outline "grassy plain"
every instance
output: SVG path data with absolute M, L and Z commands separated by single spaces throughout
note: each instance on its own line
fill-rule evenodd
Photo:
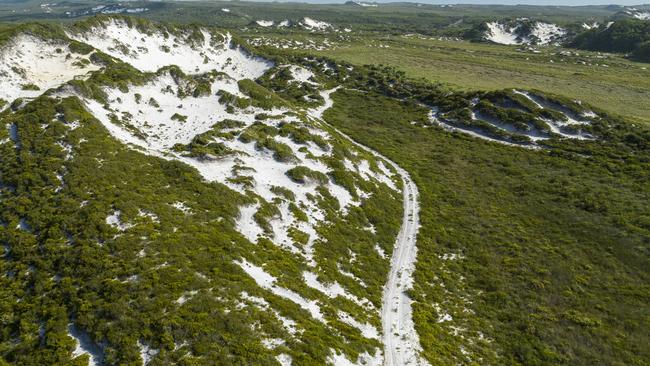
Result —
M 336 59 L 359 65 L 372 64 L 392 65 L 413 78 L 425 78 L 431 81 L 447 84 L 453 89 L 464 90 L 491 90 L 507 88 L 538 89 L 546 92 L 559 94 L 587 102 L 608 112 L 626 117 L 632 121 L 650 125 L 650 68 L 647 64 L 631 62 L 617 55 L 601 55 L 591 52 L 579 51 L 577 57 L 574 50 L 570 56 L 560 54 L 569 50 L 560 48 L 540 48 L 540 53 L 520 51 L 515 47 L 435 39 L 418 39 L 414 37 L 393 36 L 358 38 L 337 48 L 316 52 Z

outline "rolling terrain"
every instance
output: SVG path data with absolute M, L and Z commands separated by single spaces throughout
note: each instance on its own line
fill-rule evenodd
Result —
M 0 282 L 0 364 L 149 365 L 257 364 L 262 365 L 358 365 L 537 364 L 541 365 L 646 364 L 648 248 L 649 140 L 644 64 L 594 52 L 568 55 L 560 44 L 572 28 L 556 28 L 533 22 L 520 25 L 492 24 L 492 38 L 513 40 L 513 46 L 466 42 L 455 35 L 388 34 L 376 24 L 396 24 L 411 5 L 367 6 L 356 4 L 321 6 L 329 11 L 314 16 L 309 5 L 242 5 L 238 3 L 186 4 L 192 12 L 180 12 L 178 3 L 131 4 L 77 9 L 73 17 L 53 7 L 44 17 L 69 17 L 65 22 L 6 24 L 0 30 L 0 109 L 0 237 L 4 245 Z M 179 25 L 127 15 L 166 18 L 176 10 L 180 22 L 195 11 L 209 9 L 231 18 L 233 28 L 205 24 Z M 458 10 L 427 6 L 441 21 L 476 11 L 471 5 Z M 376 12 L 365 24 L 346 22 L 338 9 Z M 594 6 L 572 20 L 611 16 L 617 12 Z
M 374 199 L 390 201 L 380 206 L 400 213 L 400 187 L 396 167 L 379 156 L 361 149 L 320 121 L 317 83 L 313 72 L 300 65 L 278 64 L 253 56 L 233 44 L 229 36 L 198 28 L 190 32 L 147 23 L 132 23 L 128 18 L 106 18 L 66 28 L 60 39 L 52 40 L 31 34 L 27 44 L 22 33 L 5 46 L 4 53 L 16 63 L 6 74 L 11 81 L 22 75 L 27 86 L 7 91 L 7 119 L 43 102 L 63 111 L 45 119 L 53 117 L 62 133 L 90 128 L 95 123 L 130 150 L 168 164 L 182 164 L 206 183 L 230 192 L 235 211 L 216 219 L 215 228 L 226 226 L 240 240 L 259 248 L 244 256 L 221 260 L 226 268 L 250 278 L 247 291 L 238 280 L 231 301 L 222 294 L 210 301 L 223 301 L 223 312 L 264 311 L 264 320 L 253 315 L 250 326 L 267 328 L 269 338 L 249 337 L 246 342 L 256 342 L 281 363 L 310 359 L 314 362 L 381 364 L 383 350 L 380 339 L 381 299 L 393 242 L 401 220 L 387 221 L 371 212 Z M 102 322 L 89 321 L 88 315 L 103 317 L 98 303 L 85 316 L 78 310 L 68 309 L 74 315 L 66 327 L 54 327 L 42 333 L 42 342 L 65 333 L 78 344 L 71 355 L 97 364 L 138 363 L 137 348 L 140 362 L 169 362 L 179 357 L 204 359 L 217 350 L 195 348 L 198 335 L 173 336 L 173 347 L 163 346 L 160 333 L 151 338 L 143 335 L 126 349 L 104 332 Z M 128 267 L 153 260 L 147 267 L 168 271 L 181 270 L 175 253 L 163 262 L 160 251 L 142 231 L 148 226 L 155 237 L 168 224 L 157 208 L 109 202 L 101 235 L 94 244 L 83 244 L 63 225 L 68 249 L 88 245 L 124 252 L 122 245 L 142 246 Z M 216 289 L 207 286 L 212 280 L 208 269 L 196 269 L 196 284 L 168 290 L 178 293 L 174 301 L 156 295 L 151 299 L 179 309 L 204 303 Z M 73 76 L 62 71 L 42 80 L 36 76 L 53 68 L 45 62 L 30 65 L 19 58 L 34 59 L 36 51 L 57 54 L 72 63 L 84 59 Z M 352 353 L 333 348 L 320 354 L 286 346 L 287 342 L 309 343 L 307 337 L 320 328 Z M 252 80 L 264 76 L 271 82 L 280 82 L 300 90 L 316 92 L 315 101 L 300 98 L 299 103 L 290 103 Z M 135 293 L 152 285 L 134 267 L 113 280 Z M 3 144 L 19 153 L 24 149 L 31 124 L 12 124 L 8 129 L 12 135 Z M 194 223 L 195 208 L 186 199 L 167 203 L 174 214 Z M 52 193 L 68 196 L 69 180 L 75 181 L 65 164 L 56 173 L 57 184 Z M 39 239 L 41 226 L 47 224 L 33 217 L 20 217 L 18 229 Z M 336 243 L 338 231 L 365 233 L 356 250 Z M 74 162 L 83 137 L 75 143 L 57 142 L 59 150 L 66 153 L 63 162 Z M 297 319 L 274 309 L 267 296 L 301 314 Z M 55 263 L 52 268 L 34 268 L 33 272 L 53 271 L 54 284 L 65 280 Z M 8 245 L 9 266 L 21 245 Z M 301 281 L 293 282 L 286 266 L 291 266 Z M 408 242 L 397 241 L 399 246 L 416 244 L 412 231 Z M 16 350 L 14 361 L 30 356 Z M 339 255 L 351 255 L 350 263 L 341 262 Z M 277 256 L 278 262 L 263 260 L 267 255 Z M 369 264 L 375 268 L 368 273 L 359 272 Z M 95 276 L 104 277 L 111 271 L 95 272 Z M 264 360 L 264 352 L 257 351 L 256 359 Z M 101 169 L 106 159 L 95 158 Z M 371 239 L 376 236 L 388 238 L 388 242 Z M 394 285 L 387 285 L 386 292 L 395 292 Z M 395 266 L 412 266 L 411 260 Z M 228 286 L 215 279 L 217 287 Z M 125 305 L 134 310 L 142 305 Z M 180 228 L 172 227 L 174 237 Z M 266 255 L 253 254 L 261 249 Z

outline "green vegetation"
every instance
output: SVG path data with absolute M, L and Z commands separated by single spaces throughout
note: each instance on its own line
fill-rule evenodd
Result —
M 36 85 L 34 84 L 25 84 L 21 86 L 22 91 L 23 90 L 26 90 L 37 91 L 41 89 Z
M 457 34 L 484 20 L 504 17 L 513 18 L 530 16 L 532 14 L 541 19 L 564 24 L 610 17 L 617 13 L 621 8 L 617 6 L 579 6 L 481 5 L 457 4 L 452 7 L 431 4 L 399 3 L 385 3 L 375 7 L 366 7 L 350 2 L 346 4 L 266 3 L 260 2 L 235 3 L 228 1 L 193 2 L 174 2 L 156 3 L 135 1 L 130 3 L 121 3 L 121 8 L 130 8 L 134 9 L 145 7 L 150 10 L 137 15 L 160 21 L 177 22 L 189 25 L 197 23 L 213 25 L 233 29 L 248 27 L 254 28 L 253 20 L 268 19 L 278 22 L 287 19 L 296 22 L 302 20 L 306 16 L 343 26 L 353 26 L 365 32 L 390 33 Z M 4 3 L 0 10 L 0 21 L 50 20 L 67 21 L 72 19 L 66 12 L 82 16 L 84 11 L 92 14 L 91 7 L 98 5 L 97 1 L 88 0 L 51 6 L 48 12 L 34 1 L 15 1 Z M 143 21 L 130 21 L 135 26 L 148 25 Z M 221 11 L 227 7 L 229 12 Z
M 282 136 L 289 136 L 292 140 L 294 142 L 298 144 L 306 144 L 309 142 L 313 142 L 322 149 L 327 149 L 328 145 L 326 141 L 320 136 L 310 133 L 308 128 L 298 125 L 294 123 L 279 123 L 279 134 Z
M 650 123 L 649 82 L 642 65 L 614 56 L 549 47 L 538 53 L 509 47 L 388 34 L 392 31 L 455 35 L 498 11 L 515 15 L 531 7 L 508 7 L 387 5 L 367 9 L 354 5 L 323 5 L 316 9 L 304 4 L 189 3 L 182 13 L 174 3 L 152 4 L 151 18 L 207 19 L 240 29 L 256 18 L 296 20 L 308 15 L 356 28 L 350 35 L 251 28 L 240 36 L 335 40 L 338 46 L 318 51 L 260 48 L 259 52 L 280 64 L 293 63 L 309 67 L 323 87 L 343 86 L 333 95 L 335 105 L 324 114 L 328 122 L 407 169 L 420 189 L 421 221 L 413 298 L 415 323 L 426 357 L 432 365 L 465 364 L 532 365 L 646 365 L 650 359 L 647 305 L 650 300 L 650 209 L 650 130 L 633 122 Z M 323 365 L 333 348 L 354 361 L 361 352 L 374 353 L 380 342 L 362 337 L 359 330 L 340 321 L 338 310 L 380 328 L 378 315 L 341 296 L 330 298 L 299 280 L 310 270 L 325 284 L 337 283 L 378 308 L 390 263 L 375 248 L 390 254 L 402 220 L 401 193 L 348 168 L 366 159 L 372 171 L 380 171 L 377 158 L 354 147 L 328 127 L 307 119 L 303 110 L 323 103 L 317 86 L 292 82 L 287 68 L 277 67 L 257 81 L 243 80 L 238 83 L 246 98 L 219 90 L 220 101 L 231 111 L 252 106 L 267 109 L 249 126 L 238 120 L 222 120 L 187 144 L 174 145 L 175 153 L 204 160 L 237 155 L 219 139 L 252 143 L 281 162 L 295 162 L 299 152 L 328 166 L 327 175 L 301 165 L 285 171 L 290 180 L 316 189 L 307 199 L 317 203 L 324 222 L 316 227 L 317 240 L 300 228 L 313 214 L 287 187 L 270 187 L 275 197 L 267 202 L 252 191 L 256 184 L 249 167 L 235 164 L 226 185 L 207 181 L 182 162 L 154 157 L 117 142 L 76 98 L 17 99 L 0 116 L 0 239 L 5 249 L 0 261 L 0 364 L 37 365 L 86 364 L 86 356 L 70 359 L 75 344 L 67 334 L 71 323 L 102 348 L 105 364 L 141 365 L 139 342 L 159 351 L 152 364 L 210 365 L 215 364 L 277 365 L 276 355 L 286 353 L 298 365 Z M 487 142 L 432 126 L 427 115 L 434 105 L 444 117 L 464 126 L 483 129 L 505 140 L 526 144 L 527 139 L 470 119 L 472 110 L 522 130 L 549 130 L 544 119 L 566 120 L 566 115 L 597 111 L 589 130 L 597 139 L 585 141 L 549 139 L 536 151 Z M 99 52 L 92 52 L 91 62 L 105 66 L 87 79 L 69 82 L 81 95 L 108 103 L 103 86 L 127 90 L 167 71 L 184 82 L 178 96 L 208 96 L 217 72 L 189 77 L 173 66 L 148 75 Z M 297 304 L 262 288 L 236 264 L 246 259 L 278 279 L 275 284 L 318 304 L 326 323 L 317 320 Z M 182 33 L 189 43 L 204 40 L 196 25 L 182 28 L 124 16 L 123 21 L 146 32 Z M 300 222 L 287 230 L 298 251 L 311 249 L 315 266 L 308 266 L 303 255 L 270 240 L 286 212 Z M 538 7 L 539 15 L 563 20 L 611 15 L 605 6 L 559 11 Z M 252 217 L 265 233 L 252 243 L 238 229 L 244 208 L 256 207 Z M 345 188 L 359 204 L 342 211 L 340 202 L 327 187 L 333 183 Z M 510 89 L 528 89 L 552 108 L 541 108 Z M 82 32 L 110 19 L 102 15 L 69 27 Z M 59 26 L 25 25 L 36 36 L 50 29 L 65 40 Z M 113 119 L 138 136 L 127 114 Z M 154 97 L 135 95 L 136 101 L 160 108 Z M 0 44 L 15 34 L 11 27 L 0 27 Z M 92 50 L 72 41 L 70 51 L 88 55 Z M 315 146 L 332 154 L 316 158 L 310 152 Z M 290 113 L 270 115 L 273 107 L 293 108 Z M 642 41 L 632 53 L 637 56 L 649 49 Z M 276 339 L 285 343 L 270 349 L 263 341 Z M 185 123 L 187 117 L 169 110 L 172 119 Z M 280 137 L 303 146 L 295 152 Z M 281 319 L 295 321 L 295 334 Z M 311 133 L 315 126 L 329 134 Z
M 646 50 L 650 41 L 650 22 L 644 20 L 634 19 L 621 19 L 615 21 L 610 26 L 602 25 L 579 35 L 572 41 L 572 46 L 582 49 L 607 52 L 632 53 L 632 58 L 639 61 L 650 62 L 650 55 L 648 55 Z
M 187 116 L 182 115 L 178 113 L 174 113 L 171 118 L 172 120 L 176 120 L 180 122 L 186 122 L 187 120 Z
M 342 309 L 378 325 L 378 320 L 348 300 L 331 299 L 295 280 L 305 268 L 299 257 L 295 257 L 264 239 L 254 246 L 233 229 L 238 208 L 252 203 L 252 199 L 215 183 L 206 183 L 197 172 L 182 163 L 146 156 L 115 141 L 74 97 L 59 101 L 41 96 L 16 112 L 6 110 L 0 117 L 3 124 L 15 123 L 18 142 L 3 142 L 0 166 L 2 223 L 0 237 L 8 250 L 0 262 L 1 271 L 12 275 L 0 278 L 4 322 L 0 334 L 0 361 L 11 364 L 61 364 L 82 363 L 86 355 L 70 361 L 74 342 L 67 334 L 70 322 L 103 347 L 104 361 L 108 364 L 141 365 L 138 341 L 159 351 L 155 362 L 174 364 L 191 360 L 196 364 L 218 361 L 275 365 L 275 353 L 289 353 L 297 363 L 323 364 L 333 348 L 343 351 L 352 360 L 361 352 L 373 352 L 378 342 L 360 337 L 359 331 L 337 320 L 336 311 Z M 333 220 L 319 227 L 324 245 L 315 245 L 318 268 L 323 280 L 336 280 L 358 296 L 367 296 L 378 305 L 388 264 L 371 249 L 377 243 L 390 249 L 398 228 L 400 204 L 393 195 L 374 194 L 360 207 L 343 216 L 327 208 L 327 216 Z M 325 326 L 292 302 L 261 289 L 232 262 L 245 258 L 257 263 L 278 278 L 278 285 L 317 300 L 330 325 Z M 369 290 L 339 273 L 337 264 L 352 251 L 359 254 L 353 273 L 372 286 Z M 204 141 L 224 127 L 241 127 L 241 121 L 222 121 L 211 131 L 193 141 L 189 150 L 205 147 Z M 279 216 L 275 203 L 267 203 L 254 216 L 269 231 L 268 220 Z M 302 333 L 294 337 L 286 331 L 275 312 L 296 322 Z M 287 344 L 271 351 L 260 343 L 264 338 L 284 338 Z M 271 312 L 242 297 L 242 292 L 266 299 Z M 128 226 L 124 231 L 107 223 L 107 217 L 119 211 L 119 220 Z M 291 236 L 303 246 L 308 237 L 303 231 L 293 229 Z M 379 228 L 376 236 L 362 230 L 370 219 Z M 314 199 L 332 201 L 327 207 L 339 205 L 326 191 Z M 306 220 L 305 214 L 293 204 L 291 213 Z M 69 131 L 65 121 L 79 121 L 80 127 Z M 72 158 L 68 158 L 62 146 L 72 146 Z M 179 201 L 187 208 L 187 212 L 175 207 Z M 7 138 L 8 128 L 4 128 L 0 137 Z
M 203 160 L 211 160 L 233 155 L 239 153 L 227 147 L 221 142 L 215 141 L 215 137 L 222 135 L 221 130 L 230 126 L 241 126 L 242 122 L 231 120 L 225 120 L 215 124 L 210 130 L 195 136 L 189 144 L 177 144 L 172 147 L 174 151 L 183 153 L 183 155 L 196 158 Z
M 69 44 L 69 50 L 72 52 L 77 53 L 82 55 L 86 55 L 90 53 L 94 50 L 93 47 L 90 46 L 84 43 L 72 40 Z
M 254 219 L 257 224 L 267 233 L 272 234 L 273 232 L 271 225 L 269 221 L 272 219 L 282 219 L 281 214 L 277 206 L 274 204 L 266 202 L 262 202 L 257 211 L 254 215 Z
M 301 83 L 297 82 L 293 79 L 293 75 L 290 68 L 286 67 L 279 67 L 267 73 L 256 82 L 272 90 L 283 99 L 290 101 L 292 104 L 307 107 L 314 107 L 320 105 L 323 101 L 318 92 L 317 85 L 313 85 L 308 83 Z
M 320 172 L 314 171 L 304 166 L 298 166 L 287 171 L 286 175 L 294 181 L 298 183 L 305 184 L 311 182 L 315 182 L 319 184 L 324 184 L 328 182 L 328 177 L 324 174 Z
M 650 339 L 644 307 L 650 296 L 648 282 L 650 226 L 647 219 L 650 215 L 644 197 L 649 193 L 648 138 L 647 131 L 642 144 L 625 148 L 618 142 L 557 143 L 552 150 L 538 152 L 481 141 L 457 134 L 411 124 L 422 112 L 416 107 L 381 96 L 340 91 L 334 94 L 335 106 L 326 112 L 326 119 L 359 141 L 378 150 L 408 170 L 419 187 L 421 196 L 421 227 L 418 242 L 418 261 L 413 295 L 415 323 L 426 357 L 434 365 L 481 359 L 483 363 L 502 364 L 572 365 L 617 364 L 643 365 L 650 357 L 644 346 Z M 444 313 L 451 314 L 453 321 L 438 322 Z M 445 259 L 452 252 L 456 259 Z
M 286 188 L 277 186 L 275 186 L 271 188 L 271 192 L 275 193 L 275 194 L 283 197 L 287 200 L 291 201 L 295 201 L 295 194 L 290 190 Z
M 273 138 L 264 138 L 256 142 L 256 149 L 261 150 L 269 150 L 273 152 L 273 156 L 276 161 L 283 162 L 288 162 L 295 161 L 295 156 L 293 150 L 287 145 L 283 143 L 277 141 Z
M 142 339 L 162 352 L 161 358 L 170 362 L 198 349 L 174 349 L 173 339 L 187 334 L 193 321 L 179 317 L 170 323 L 158 301 L 171 302 L 189 288 L 203 289 L 209 279 L 201 280 L 193 274 L 199 270 L 209 277 L 218 276 L 222 285 L 236 278 L 227 265 L 211 269 L 207 264 L 231 251 L 228 243 L 243 242 L 227 222 L 215 225 L 217 217 L 235 217 L 238 204 L 246 200 L 218 184 L 205 184 L 195 172 L 181 164 L 148 157 L 128 149 L 111 139 L 100 125 L 86 113 L 76 99 L 67 99 L 58 104 L 51 99 L 41 98 L 29 104 L 17 114 L 1 116 L 4 123 L 8 117 L 16 122 L 20 146 L 3 143 L 2 177 L 3 187 L 17 187 L 16 191 L 3 188 L 2 221 L 13 224 L 1 228 L 2 239 L 9 249 L 9 255 L 0 262 L 3 273 L 16 273 L 15 277 L 2 279 L 3 305 L 2 359 L 12 364 L 48 364 L 67 363 L 74 344 L 66 335 L 71 319 L 97 341 L 107 342 L 105 362 L 138 365 L 140 360 L 135 341 Z M 222 315 L 223 306 L 203 290 L 195 305 L 213 309 L 209 322 L 203 321 L 203 331 L 196 329 L 192 336 L 197 344 L 206 342 L 210 334 L 204 330 L 226 327 L 229 321 Z M 121 220 L 138 223 L 133 230 L 119 235 L 104 219 L 114 210 L 121 210 Z M 195 210 L 194 223 L 186 220 L 170 203 L 185 202 Z M 63 113 L 65 120 L 79 120 L 82 127 L 70 132 L 52 116 L 57 112 Z M 159 223 L 138 219 L 139 208 L 156 213 Z M 58 142 L 74 145 L 74 158 L 68 161 Z M 185 270 L 181 273 L 158 266 L 171 260 Z M 246 344 L 256 338 L 251 336 L 236 342 L 248 349 L 262 349 L 260 345 Z M 65 184 L 59 193 L 54 189 L 61 184 L 53 175 L 58 171 L 64 175 Z M 31 232 L 14 229 L 19 219 L 28 222 Z M 269 357 L 257 352 L 239 357 L 256 358 L 263 363 Z M 232 332 L 241 336 L 246 328 L 223 329 L 222 335 Z M 217 349 L 205 343 L 202 353 L 215 353 Z M 139 275 L 136 281 L 123 281 L 134 274 Z M 236 290 L 228 295 L 222 291 L 220 296 L 237 296 Z M 43 335 L 39 336 L 39 324 L 45 328 Z M 194 225 L 201 222 L 215 222 L 211 225 Z M 206 312 L 197 307 L 197 316 Z M 14 336 L 24 340 L 16 344 Z M 100 168 L 97 158 L 104 159 Z
M 243 109 L 248 108 L 251 104 L 250 99 L 236 96 L 224 90 L 221 90 L 216 93 L 219 97 L 219 102 L 227 107 L 227 112 L 232 113 L 236 108 Z
M 42 39 L 55 40 L 67 40 L 67 37 L 61 28 L 53 24 L 37 23 L 25 23 L 21 24 L 8 26 L 0 24 L 0 47 L 17 35 L 22 34 L 28 34 Z
M 631 58 L 636 60 L 650 62 L 650 40 L 639 43 L 636 47 L 631 54 Z
M 243 142 L 246 143 L 255 141 L 255 147 L 259 150 L 267 150 L 272 152 L 275 160 L 281 162 L 290 162 L 296 160 L 293 150 L 287 145 L 275 140 L 274 136 L 278 135 L 278 131 L 275 127 L 267 125 L 261 122 L 255 122 L 244 130 L 239 136 L 238 139 Z
M 275 107 L 286 107 L 288 106 L 286 102 L 274 93 L 264 87 L 249 79 L 239 80 L 238 84 L 240 91 L 251 98 L 252 105 L 258 107 L 269 110 Z
M 285 203 L 300 222 L 310 221 L 305 207 L 290 201 L 296 198 L 279 188 L 273 189 L 280 197 L 267 204 L 249 191 L 242 195 L 222 184 L 206 182 L 195 170 L 182 163 L 150 156 L 114 140 L 102 125 L 86 112 L 79 98 L 67 98 L 61 101 L 43 96 L 34 100 L 17 100 L 0 115 L 3 157 L 0 161 L 1 224 L 0 236 L 8 251 L 0 260 L 1 271 L 9 274 L 0 279 L 0 305 L 5 320 L 0 328 L 0 364 L 84 364 L 87 355 L 71 360 L 74 341 L 67 335 L 70 323 L 101 347 L 105 364 L 141 365 L 139 342 L 159 351 L 154 362 L 165 364 L 249 363 L 276 366 L 275 356 L 285 352 L 298 364 L 323 364 L 334 349 L 353 361 L 362 352 L 374 353 L 379 341 L 363 338 L 359 330 L 339 320 L 338 310 L 346 311 L 361 321 L 380 326 L 376 313 L 363 308 L 347 298 L 331 298 L 297 280 L 305 270 L 315 271 L 325 283 L 337 281 L 358 298 L 367 298 L 378 308 L 389 261 L 375 254 L 374 245 L 390 250 L 399 226 L 401 214 L 400 195 L 379 184 L 352 180 L 352 185 L 369 193 L 358 206 L 342 214 L 338 200 L 323 186 L 309 197 L 321 206 L 326 219 L 315 228 L 320 239 L 310 244 L 316 268 L 307 268 L 303 256 L 294 254 L 264 238 L 250 244 L 235 228 L 240 208 L 259 203 L 253 219 L 272 234 L 271 220 L 281 219 L 277 205 Z M 312 143 L 325 150 L 330 145 L 321 137 L 312 133 L 302 113 L 292 113 L 304 122 L 283 122 L 284 115 L 258 115 L 258 122 L 248 127 L 236 120 L 223 120 L 187 144 L 173 147 L 180 154 L 209 160 L 233 153 L 216 139 L 238 137 L 273 152 L 277 160 L 292 159 L 290 147 L 273 139 L 279 135 L 306 146 Z M 105 68 L 86 79 L 69 82 L 81 95 L 109 104 L 104 86 L 125 91 L 156 76 L 142 73 L 97 51 L 90 57 Z M 261 288 L 235 264 L 245 258 L 276 277 L 278 285 L 318 303 L 327 324 L 315 319 L 299 305 Z M 245 87 L 251 104 L 289 105 L 272 91 L 252 82 Z M 172 67 L 163 69 L 186 82 L 182 95 L 191 95 L 197 85 L 218 75 L 187 76 Z M 244 175 L 249 168 L 238 166 L 226 182 L 248 190 L 256 182 Z M 125 113 L 112 119 L 142 138 L 146 138 L 130 124 L 138 116 Z M 289 232 L 298 247 L 306 247 L 311 235 L 295 227 Z M 330 180 L 324 173 L 295 170 L 304 180 L 315 178 L 324 184 Z M 147 95 L 135 95 L 136 102 L 161 108 L 161 103 Z M 331 148 L 341 155 L 352 147 L 334 140 Z M 265 339 L 282 339 L 285 343 L 271 350 L 263 344 Z M 298 333 L 293 334 L 281 323 L 284 317 L 294 322 Z M 174 120 L 185 121 L 185 115 L 168 111 Z M 362 229 L 372 223 L 378 229 L 374 234 Z M 267 306 L 251 299 L 263 298 Z
M 650 77 L 646 65 L 628 61 L 613 55 L 600 55 L 586 51 L 575 54 L 560 48 L 544 48 L 538 53 L 520 51 L 513 47 L 465 42 L 395 36 L 360 39 L 344 47 L 318 52 L 341 62 L 348 62 L 357 65 L 381 64 L 398 68 L 411 78 L 425 78 L 431 82 L 440 82 L 452 89 L 461 91 L 515 89 L 534 89 L 549 93 L 562 94 L 569 98 L 586 102 L 610 113 L 619 115 L 637 123 L 650 124 Z M 379 44 L 388 44 L 391 48 L 380 48 Z
M 199 136 L 195 137 L 191 143 L 186 146 L 182 145 L 174 148 L 178 151 L 186 150 L 188 153 L 184 155 L 191 157 L 199 158 L 203 160 L 209 160 L 216 159 L 237 153 L 226 147 L 223 143 L 217 142 L 210 142 Z

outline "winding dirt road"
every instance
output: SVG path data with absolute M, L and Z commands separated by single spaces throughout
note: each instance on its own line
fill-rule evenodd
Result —
M 425 365 L 429 364 L 420 357 L 421 348 L 412 317 L 411 300 L 405 292 L 412 287 L 417 252 L 416 241 L 419 228 L 419 195 L 417 187 L 411 179 L 408 173 L 393 162 L 384 158 L 396 169 L 403 182 L 403 221 L 394 246 L 388 280 L 384 287 L 381 313 L 384 349 L 384 365 L 389 366 L 414 365 Z
M 429 363 L 420 357 L 421 348 L 412 317 L 411 299 L 407 296 L 406 291 L 412 287 L 417 251 L 416 242 L 419 225 L 419 195 L 417 187 L 412 180 L 407 172 L 398 165 L 378 152 L 359 143 L 341 131 L 328 124 L 333 129 L 356 146 L 383 160 L 393 167 L 401 177 L 403 184 L 403 221 L 395 243 L 391 259 L 390 270 L 383 292 L 381 315 L 384 350 L 384 366 L 401 366 L 410 365 L 425 366 Z M 322 114 L 334 104 L 330 96 L 337 88 L 321 92 L 325 102 L 322 107 L 311 111 L 310 115 L 322 121 Z

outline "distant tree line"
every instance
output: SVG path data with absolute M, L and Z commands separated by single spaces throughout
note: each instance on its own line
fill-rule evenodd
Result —
M 606 24 L 580 34 L 570 43 L 570 46 L 582 49 L 595 51 L 629 53 L 630 58 L 637 61 L 650 62 L 650 22 L 636 19 L 621 19 L 609 25 Z

